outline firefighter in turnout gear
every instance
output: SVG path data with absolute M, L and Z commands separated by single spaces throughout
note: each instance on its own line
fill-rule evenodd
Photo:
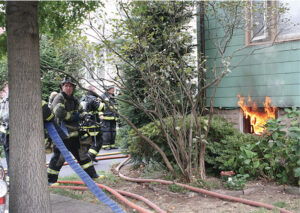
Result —
M 8 89 L 8 85 L 6 84 L 1 92 L 3 98 L 0 104 L 0 142 L 3 146 L 6 159 L 7 166 L 8 172 L 8 176 L 9 174 L 9 106 Z
M 7 96 L 2 101 L 0 105 L 0 118 L 1 122 L 0 129 L 0 135 L 1 143 L 3 143 L 5 153 L 6 157 L 8 172 L 8 176 L 9 174 L 9 104 L 8 93 Z M 45 101 L 42 101 L 42 107 L 43 117 L 43 121 L 46 122 L 53 121 L 54 117 L 50 109 Z M 58 131 L 63 138 L 64 136 L 58 129 Z M 7 88 L 7 94 L 8 92 L 8 86 Z
M 95 170 L 92 162 L 88 156 L 86 152 L 82 152 L 80 149 L 79 134 L 78 130 L 79 126 L 80 112 L 82 110 L 78 100 L 73 96 L 73 92 L 76 86 L 72 79 L 67 76 L 61 83 L 61 91 L 54 99 L 51 108 L 56 120 L 59 125 L 65 125 L 68 132 L 68 137 L 63 140 L 64 143 L 68 149 L 78 161 L 81 166 L 87 173 L 91 178 L 95 179 L 99 177 Z M 58 178 L 59 172 L 63 165 L 65 160 L 58 148 L 55 145 L 54 149 L 54 153 L 50 161 L 48 172 L 48 181 L 49 185 L 56 183 Z
M 102 134 L 100 130 L 101 125 L 100 124 L 99 110 L 100 104 L 100 100 L 97 96 L 96 92 L 96 88 L 92 86 L 90 86 L 87 95 L 85 96 L 81 99 L 81 103 L 84 109 L 85 113 L 85 120 L 82 128 L 88 134 L 83 135 L 81 141 L 85 142 L 83 141 L 90 139 L 88 153 L 89 157 L 94 161 L 97 162 L 96 157 L 102 146 Z M 86 137 L 89 136 L 91 137 Z
M 47 130 L 45 130 L 45 145 L 46 153 L 52 153 L 53 149 L 53 142 Z M 58 93 L 54 91 L 55 92 L 51 92 L 50 97 L 49 95 L 48 107 L 47 107 L 50 111 L 51 112 L 50 108 L 53 101 L 55 97 Z M 44 116 L 44 112 L 46 108 L 45 104 L 47 104 L 44 100 L 43 102 L 43 114 Z M 48 111 L 47 109 L 46 111 Z M 45 118 L 44 119 L 45 121 Z
M 102 134 L 103 148 L 106 150 L 114 149 L 118 147 L 115 147 L 116 127 L 116 122 L 118 119 L 118 115 L 112 110 L 113 108 L 116 112 L 118 109 L 117 104 L 114 97 L 114 93 L 115 91 L 113 86 L 108 86 L 105 88 L 106 92 L 100 96 L 109 104 L 107 106 L 103 100 L 101 103 L 99 108 L 100 114 L 99 112 L 101 122 L 102 121 L 103 125 L 101 128 Z

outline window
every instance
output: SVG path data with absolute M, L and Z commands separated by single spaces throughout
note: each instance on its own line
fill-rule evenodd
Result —
M 257 0 L 251 0 L 246 15 L 247 24 L 246 31 L 246 45 L 253 44 L 257 44 L 274 41 L 282 41 L 294 39 L 300 39 L 300 13 L 297 11 L 300 11 L 300 4 L 299 0 L 281 0 L 277 1 Z
M 284 7 L 286 6 L 288 9 L 286 12 L 281 15 L 279 15 L 278 30 L 278 37 L 281 39 L 288 39 L 300 37 L 300 12 L 299 14 L 300 8 L 300 4 L 299 0 L 280 0 L 278 3 L 280 8 L 281 6 Z
M 269 7 L 270 2 L 268 1 L 252 1 L 250 2 L 251 14 L 251 18 L 250 22 L 251 30 L 251 41 L 256 41 L 265 40 L 269 38 L 270 33 L 268 27 L 268 12 L 267 8 Z

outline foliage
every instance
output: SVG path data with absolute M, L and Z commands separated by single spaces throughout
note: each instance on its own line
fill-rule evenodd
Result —
M 95 11 L 98 7 L 102 5 L 102 3 L 98 1 L 50 1 L 51 2 L 44 1 L 40 1 L 39 4 L 39 24 L 41 33 L 46 33 L 51 35 L 55 35 L 57 38 L 61 38 L 69 32 L 76 30 L 76 27 L 83 23 L 83 22 L 90 13 L 90 12 Z
M 245 143 L 241 144 L 240 148 L 236 147 L 232 147 L 236 152 L 231 151 L 227 153 L 228 148 L 225 148 L 223 153 L 215 159 L 220 163 L 223 162 L 223 165 L 219 163 L 219 168 L 226 170 L 231 170 L 239 172 L 241 174 L 249 174 L 251 178 L 256 178 L 260 177 L 269 180 L 276 180 L 282 183 L 297 184 L 299 185 L 300 157 L 300 141 L 299 112 L 294 106 L 292 109 L 286 109 L 287 114 L 287 118 L 285 122 L 290 123 L 283 125 L 281 118 L 268 120 L 266 125 L 267 131 L 262 137 L 258 138 L 258 142 Z
M 287 208 L 289 206 L 286 202 L 282 201 L 281 201 L 274 203 L 274 206 L 281 208 Z
M 72 73 L 73 76 L 79 76 L 83 68 L 83 65 L 81 61 L 81 56 L 80 51 L 74 47 L 73 48 L 67 47 L 62 48 L 62 47 L 56 45 L 49 37 L 45 36 L 41 36 L 40 45 L 40 54 L 41 72 L 42 94 L 42 100 L 48 101 L 49 96 L 52 91 L 60 92 L 60 82 L 65 75 L 61 71 L 68 73 Z M 7 73 L 7 59 L 4 55 L 0 61 L 0 90 L 8 80 Z M 79 96 L 81 95 L 79 91 L 76 91 L 76 95 Z
M 51 92 L 53 91 L 60 92 L 60 81 L 64 78 L 65 74 L 64 73 L 72 74 L 72 76 L 77 77 L 82 75 L 83 64 L 81 59 L 82 57 L 80 50 L 75 45 L 72 47 L 63 47 L 57 46 L 55 42 L 53 42 L 50 38 L 46 36 L 42 36 L 40 43 L 40 54 L 42 82 L 42 98 L 47 101 Z M 79 91 L 75 91 L 75 95 L 79 96 L 81 95 Z
M 6 83 L 8 82 L 7 69 L 7 60 L 4 56 L 1 60 L 0 58 L 0 90 L 2 90 L 5 84 Z
M 287 118 L 286 122 L 289 124 L 282 125 L 282 119 L 280 118 L 276 120 L 269 120 L 266 125 L 267 132 L 262 139 L 257 145 L 258 151 L 262 152 L 263 156 L 259 156 L 261 157 L 258 167 L 262 164 L 266 164 L 266 168 L 271 168 L 266 171 L 264 170 L 261 172 L 268 177 L 272 179 L 278 180 L 282 183 L 291 183 L 300 185 L 299 179 L 300 175 L 300 121 L 299 123 L 300 112 L 295 106 L 291 109 L 285 109 Z
M 87 2 L 79 1 L 40 1 L 38 6 L 39 14 L 39 30 L 40 34 L 51 36 L 57 40 L 63 40 L 69 37 L 69 32 L 76 32 L 80 33 L 80 30 L 76 27 L 80 26 L 83 22 L 89 15 L 92 12 L 104 5 L 99 1 L 85 1 Z M 6 55 L 7 52 L 6 47 L 6 33 L 0 34 L 0 56 Z M 0 27 L 5 29 L 5 12 L 6 6 L 5 2 L 0 2 Z
M 245 134 L 241 133 L 232 127 L 232 125 L 222 126 L 223 123 L 213 123 L 214 127 L 211 128 L 213 138 L 207 147 L 207 154 L 206 158 L 207 168 L 208 172 L 217 175 L 220 171 L 224 171 L 229 170 L 238 171 L 240 165 L 235 156 L 238 156 L 242 155 L 240 148 L 241 147 L 256 143 L 258 139 L 257 137 L 250 134 Z
M 69 32 L 81 34 L 79 28 L 78 28 L 89 15 L 98 8 L 103 6 L 102 2 L 92 1 L 87 2 L 75 1 L 41 1 L 39 4 L 39 31 L 41 35 L 40 55 L 41 59 L 42 91 L 42 99 L 47 101 L 49 94 L 53 91 L 59 91 L 59 84 L 63 76 L 62 74 L 57 72 L 59 69 L 66 72 L 79 72 L 83 65 L 79 65 L 78 60 L 80 57 L 78 52 L 71 48 L 67 48 L 66 45 L 73 46 L 72 36 Z M 1 57 L 0 64 L 0 88 L 7 80 L 7 61 L 6 57 L 7 53 L 6 46 L 6 32 L 0 35 L 0 53 Z M 0 2 L 0 27 L 5 28 L 5 9 L 6 7 L 5 2 Z M 80 95 L 77 91 L 75 95 L 80 96 Z M 77 57 L 77 62 L 73 60 Z
M 294 108 L 292 109 L 286 109 L 289 122 L 289 126 L 281 125 L 281 119 L 273 120 L 268 120 L 266 127 L 268 131 L 263 137 L 240 133 L 239 131 L 233 128 L 232 124 L 228 123 L 223 119 L 214 116 L 211 126 L 211 130 L 207 142 L 206 164 L 209 172 L 216 175 L 223 170 L 231 170 L 240 173 L 234 180 L 236 185 L 241 186 L 244 175 L 251 178 L 265 178 L 269 180 L 277 180 L 282 183 L 298 184 L 300 163 L 299 159 L 300 153 L 300 146 L 299 141 L 300 137 L 299 122 L 299 112 Z M 133 130 L 129 132 L 128 151 L 136 161 L 141 161 L 145 163 L 152 161 L 161 162 L 160 154 L 148 146 Z M 149 123 L 138 130 L 155 142 L 166 154 L 176 169 L 176 163 L 163 135 L 160 130 L 153 123 Z M 185 125 L 182 122 L 180 127 Z M 165 122 L 169 122 L 167 118 Z
M 99 40 L 103 41 L 105 46 L 111 54 L 119 58 L 115 60 L 118 64 L 117 75 L 114 79 L 113 83 L 121 89 L 121 93 L 118 97 L 120 108 L 120 117 L 134 129 L 135 129 L 151 121 L 155 121 L 155 125 L 167 130 L 162 133 L 168 138 L 167 142 L 173 153 L 177 152 L 178 157 L 173 157 L 178 160 L 177 164 L 182 172 L 187 171 L 186 175 L 187 179 L 191 179 L 191 168 L 186 169 L 189 164 L 186 158 L 191 150 L 181 148 L 181 151 L 175 151 L 183 144 L 192 143 L 191 138 L 185 137 L 191 141 L 183 140 L 179 142 L 176 141 L 182 130 L 176 131 L 171 121 L 167 124 L 162 122 L 162 118 L 169 117 L 183 116 L 183 121 L 190 110 L 194 109 L 194 116 L 199 107 L 193 106 L 196 84 L 195 80 L 198 75 L 195 58 L 192 54 L 196 46 L 193 44 L 190 27 L 190 22 L 193 17 L 194 2 L 141 2 L 120 2 L 120 9 L 122 16 L 120 19 L 114 19 L 113 27 L 113 31 L 108 40 L 102 33 L 103 26 L 94 27 L 91 21 L 91 27 L 99 36 Z M 167 161 L 165 153 L 156 146 L 157 151 L 163 156 L 164 161 Z M 170 171 L 174 171 L 169 162 L 165 162 Z M 148 140 L 149 143 L 155 146 L 152 142 Z
M 216 89 L 223 78 L 232 71 L 231 64 L 232 57 L 244 48 L 232 49 L 230 44 L 234 35 L 240 30 L 245 28 L 245 6 L 250 5 L 245 1 L 201 1 L 200 15 L 204 15 L 208 38 L 216 52 L 210 59 L 211 64 L 207 63 L 208 59 L 200 57 L 200 62 L 191 54 L 195 49 L 196 45 L 192 39 L 191 23 L 197 3 L 185 1 L 168 1 L 164 2 L 150 1 L 131 1 L 127 2 L 120 2 L 119 9 L 120 17 L 113 18 L 112 33 L 108 35 L 104 34 L 105 25 L 94 26 L 94 20 L 90 21 L 90 26 L 97 35 L 97 40 L 104 42 L 97 46 L 96 52 L 106 52 L 109 57 L 108 62 L 117 62 L 116 76 L 113 80 L 109 79 L 105 80 L 116 85 L 121 91 L 122 95 L 118 96 L 120 107 L 120 117 L 137 133 L 129 132 L 128 136 L 125 131 L 122 131 L 124 137 L 133 137 L 132 141 L 143 138 L 143 149 L 144 153 L 140 160 L 153 157 L 162 159 L 172 174 L 178 168 L 188 181 L 192 180 L 192 172 L 198 172 L 202 178 L 205 178 L 205 154 L 206 148 L 209 144 L 210 128 L 215 92 L 210 95 L 211 101 L 205 105 L 210 107 L 209 116 L 206 120 L 198 118 L 207 114 L 207 109 L 203 107 L 205 102 L 204 91 L 208 88 Z M 155 136 L 144 130 L 142 126 L 151 120 L 153 123 L 150 129 L 160 129 L 159 142 Z M 130 151 L 138 153 L 139 148 L 135 147 Z M 245 58 L 251 54 L 244 54 Z M 153 153 L 148 155 L 150 149 Z M 182 122 L 177 122 L 180 117 Z M 227 47 L 231 47 L 228 53 Z M 201 82 L 197 86 L 197 80 Z
M 244 135 L 234 128 L 232 124 L 228 123 L 225 119 L 215 116 L 214 116 L 212 121 L 211 128 L 208 138 L 207 145 L 207 151 L 206 162 L 212 173 L 218 174 L 222 170 L 226 170 L 226 167 L 221 167 L 225 160 L 223 158 L 219 159 L 221 155 L 226 159 L 230 159 L 230 157 L 238 151 L 239 147 L 245 143 L 249 144 L 256 141 L 254 137 L 250 135 Z M 152 160 L 159 162 L 162 160 L 158 152 L 148 145 L 132 130 L 129 132 L 128 151 L 136 161 L 149 162 Z M 155 126 L 153 122 L 152 122 L 139 129 L 141 132 L 152 140 L 165 152 L 167 156 L 174 165 L 177 165 L 163 135 L 160 129 Z M 189 123 L 184 124 L 180 118 L 178 118 L 178 126 L 181 127 L 185 125 L 189 128 Z M 202 123 L 204 123 L 207 121 L 207 117 L 201 117 Z M 171 122 L 170 119 L 165 119 L 166 122 Z
M 240 190 L 245 188 L 246 187 L 246 183 L 247 179 L 249 176 L 248 174 L 240 175 L 242 174 L 237 174 L 237 175 L 229 177 L 225 180 L 225 182 L 224 187 L 229 189 L 232 190 Z
M 171 184 L 169 185 L 168 186 L 168 187 L 171 192 L 178 193 L 185 193 L 183 194 L 187 193 L 188 189 L 187 191 L 184 187 L 176 185 L 177 184 Z
M 191 13 L 188 9 L 188 4 L 186 3 L 175 5 L 158 2 L 133 2 L 132 6 L 126 19 L 120 21 L 118 29 L 113 33 L 116 39 L 120 39 L 120 31 L 126 33 L 126 37 L 120 41 L 116 47 L 118 52 L 126 62 L 122 62 L 120 66 L 122 80 L 124 83 L 122 93 L 124 94 L 118 98 L 125 100 L 133 100 L 143 105 L 143 108 L 151 110 L 155 107 L 153 102 L 149 95 L 149 91 L 148 78 L 154 78 L 161 79 L 159 84 L 172 87 L 164 89 L 168 92 L 171 88 L 174 94 L 178 92 L 178 81 L 172 77 L 172 72 L 168 67 L 171 63 L 175 63 L 183 57 L 187 57 L 193 49 L 189 46 L 191 42 L 190 35 L 184 32 L 186 27 L 186 23 L 191 19 Z M 120 102 L 120 112 L 125 116 L 135 125 L 140 128 L 143 124 L 149 123 L 151 119 L 141 108 L 125 102 Z M 174 18 L 174 13 L 181 14 Z M 171 44 L 175 42 L 178 46 L 178 50 L 175 45 Z M 176 30 L 176 35 L 170 32 Z M 182 54 L 176 54 L 176 51 L 180 52 Z M 182 69 L 178 69 L 178 72 L 182 72 Z M 128 5 L 122 5 L 123 8 Z M 130 65 L 134 63 L 134 67 Z M 151 70 L 149 74 L 147 70 Z
M 199 188 L 203 188 L 211 190 L 212 189 L 220 189 L 221 187 L 221 181 L 220 183 L 219 179 L 211 179 L 213 180 L 205 179 L 207 180 L 201 179 L 195 179 L 193 183 L 192 182 L 192 186 L 198 187 Z

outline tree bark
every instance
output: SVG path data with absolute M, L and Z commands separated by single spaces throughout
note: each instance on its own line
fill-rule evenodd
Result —
M 45 161 L 45 154 L 43 144 L 44 137 L 42 116 L 40 74 L 39 43 L 38 18 L 38 2 L 16 2 L 8 1 L 6 11 L 8 62 L 8 70 L 10 101 L 9 109 L 10 111 L 10 177 L 11 183 L 10 188 L 9 211 L 16 213 L 33 212 L 44 213 L 51 212 L 50 199 L 48 191 Z
M 200 163 L 199 161 L 200 165 L 200 178 L 204 180 L 206 179 L 206 175 L 205 160 L 206 144 L 203 142 L 201 142 L 200 149 Z

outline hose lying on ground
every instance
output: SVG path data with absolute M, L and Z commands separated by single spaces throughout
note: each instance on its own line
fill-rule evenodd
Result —
M 238 202 L 253 206 L 259 207 L 263 207 L 267 209 L 272 209 L 270 210 L 277 208 L 280 212 L 285 213 L 293 213 L 285 209 L 279 208 L 278 208 L 272 205 L 260 202 L 258 202 L 241 198 L 222 194 L 214 192 L 200 188 L 194 187 L 184 184 L 178 183 L 171 181 L 162 180 L 156 179 L 141 179 L 131 178 L 121 174 L 120 171 L 121 167 L 130 159 L 130 155 L 129 157 L 119 164 L 115 169 L 118 175 L 122 178 L 129 181 L 136 182 L 155 182 L 165 184 L 175 184 L 182 187 L 190 190 L 193 191 L 222 199 L 231 201 Z
M 139 195 L 132 193 L 120 190 L 116 190 L 102 184 L 96 184 L 102 189 L 104 189 L 108 191 L 122 201 L 128 206 L 142 213 L 150 213 L 150 211 L 139 206 L 133 203 L 122 196 L 123 195 L 142 201 L 155 210 L 159 213 L 165 213 L 167 212 L 161 209 L 156 205 L 152 202 L 145 198 Z M 65 189 L 82 190 L 88 190 L 88 187 L 74 186 L 64 186 L 58 185 L 60 186 L 51 186 L 51 188 L 61 188 Z M 84 182 L 80 181 L 58 181 L 58 183 L 67 184 L 71 184 L 84 185 Z

